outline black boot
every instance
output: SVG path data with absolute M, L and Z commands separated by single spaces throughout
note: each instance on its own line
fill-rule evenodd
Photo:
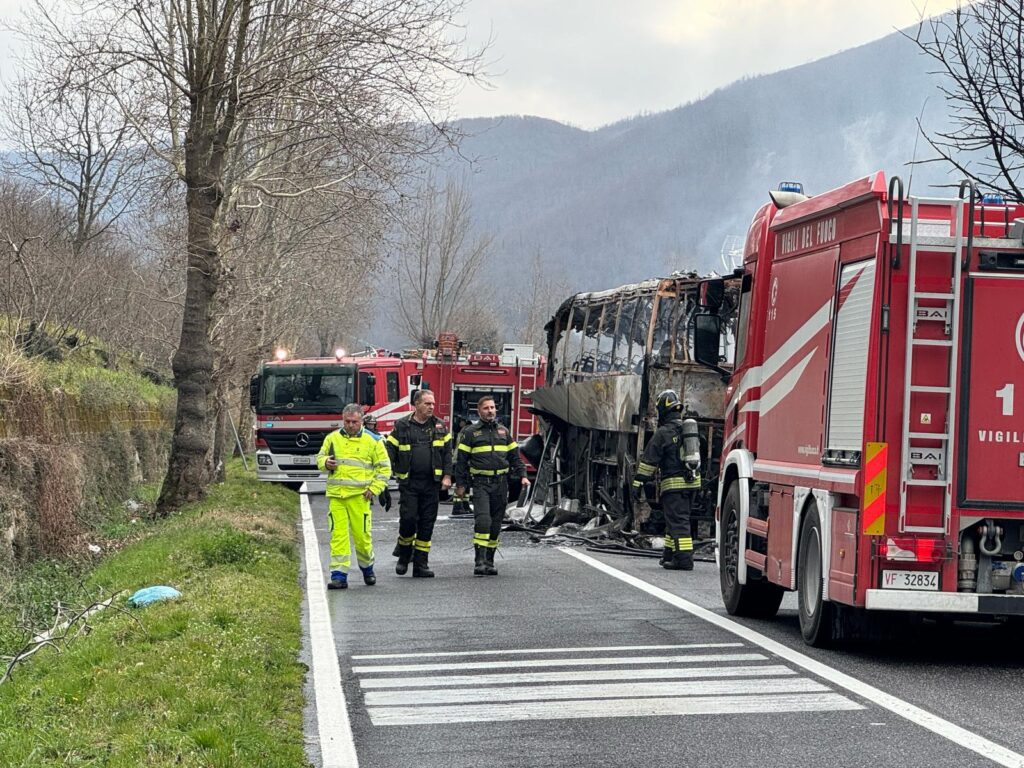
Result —
M 664 567 L 671 562 L 673 555 L 673 551 L 669 546 L 664 546 L 662 554 L 658 564 Z
M 494 560 L 496 549 L 496 547 L 487 547 L 485 553 L 485 559 L 486 575 L 497 575 L 497 571 L 494 565 Z
M 475 559 L 474 576 L 483 576 L 488 575 L 488 572 L 486 562 L 486 552 L 488 548 L 480 545 L 475 545 Z
M 693 571 L 693 561 L 692 550 L 686 551 L 676 551 L 670 563 L 666 564 L 664 567 L 670 570 L 676 570 Z
M 399 553 L 395 570 L 397 575 L 405 575 L 408 569 L 409 563 L 413 556 L 413 545 L 409 544 L 407 545 L 400 545 L 396 547 Z
M 413 555 L 413 567 L 412 576 L 415 578 L 433 578 L 435 574 L 428 566 L 428 552 L 419 550 L 416 550 Z

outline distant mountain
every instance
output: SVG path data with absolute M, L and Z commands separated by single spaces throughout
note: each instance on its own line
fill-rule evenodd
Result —
M 742 80 L 691 103 L 666 112 L 632 118 L 589 132 L 535 116 L 464 120 L 459 126 L 471 135 L 462 143 L 461 154 L 474 162 L 451 162 L 447 172 L 467 177 L 478 228 L 495 235 L 499 278 L 515 286 L 530 278 L 523 271 L 538 248 L 546 265 L 577 290 L 597 290 L 679 269 L 721 270 L 720 251 L 727 236 L 744 236 L 753 214 L 781 180 L 801 181 L 812 195 L 880 169 L 909 179 L 908 161 L 932 154 L 915 125 L 919 116 L 930 129 L 945 125 L 945 104 L 924 58 L 905 37 L 896 34 L 793 69 Z M 928 184 L 952 182 L 937 164 L 915 169 L 913 188 L 922 193 Z

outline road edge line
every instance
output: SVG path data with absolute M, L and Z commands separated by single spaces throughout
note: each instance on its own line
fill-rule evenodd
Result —
M 792 649 L 745 626 L 615 568 L 587 555 L 561 546 L 559 550 L 602 572 L 746 640 L 783 659 L 903 718 L 1007 768 L 1024 768 L 1024 755 L 1012 751 L 979 735 Z
M 341 681 L 341 675 L 327 600 L 319 551 L 309 498 L 304 483 L 300 493 L 300 512 L 303 535 L 306 571 L 305 576 L 310 638 L 311 665 L 322 768 L 358 768 L 358 759 L 345 696 Z

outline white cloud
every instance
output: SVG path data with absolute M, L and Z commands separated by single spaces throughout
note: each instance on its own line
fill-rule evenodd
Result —
M 590 128 L 641 112 L 666 110 L 693 100 L 746 75 L 777 71 L 872 41 L 917 22 L 923 12 L 934 15 L 956 6 L 956 0 L 931 0 L 926 6 L 912 0 L 777 0 L 734 0 L 730 3 L 709 0 L 470 0 L 466 16 L 469 38 L 479 43 L 494 33 L 489 57 L 497 60 L 492 92 L 468 86 L 456 103 L 461 117 L 518 113 L 538 114 Z
M 917 21 L 922 10 L 935 15 L 957 5 L 953 0 L 861 0 L 734 0 L 726 4 L 718 0 L 468 0 L 465 22 L 470 45 L 495 37 L 490 52 L 493 91 L 467 85 L 456 101 L 457 115 L 467 117 L 506 114 L 535 114 L 586 127 L 594 127 L 639 113 L 665 110 L 693 100 L 746 75 L 777 71 L 874 40 Z M 8 78 L 13 70 L 14 36 L 0 28 L 0 77 Z M 15 19 L 27 0 L 0 0 L 0 22 Z

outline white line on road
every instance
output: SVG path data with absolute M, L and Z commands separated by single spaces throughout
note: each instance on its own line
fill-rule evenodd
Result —
M 491 702 L 581 700 L 708 696 L 715 695 L 750 695 L 790 693 L 830 693 L 829 687 L 807 677 L 793 678 L 703 681 L 690 687 L 681 681 L 634 683 L 598 683 L 567 685 L 538 685 L 503 687 L 480 686 L 465 688 L 433 690 L 372 691 L 365 694 L 366 706 L 408 706 L 413 699 L 417 706 L 445 704 L 478 704 L 482 701 Z
M 811 658 L 736 622 L 619 570 L 585 554 L 566 548 L 559 548 L 565 553 L 663 601 L 725 630 L 763 649 L 903 718 L 1007 768 L 1024 768 L 1024 756 L 966 729 Z
M 304 487 L 300 497 L 300 505 L 306 569 L 306 584 L 312 664 L 312 671 L 322 768 L 358 768 L 358 759 L 343 689 L 324 583 L 324 579 L 310 503 Z
M 496 721 L 503 722 L 540 719 L 602 718 L 800 712 L 814 712 L 864 709 L 860 705 L 843 696 L 832 693 L 754 696 L 720 696 L 681 698 L 620 699 L 460 705 L 445 707 L 376 707 L 367 709 L 375 726 L 441 724 Z
M 742 647 L 742 643 L 717 643 L 711 644 L 650 645 L 644 646 L 577 647 L 567 648 L 539 648 L 445 652 L 430 652 L 395 654 L 375 654 L 353 655 L 351 660 L 382 660 L 386 659 L 448 657 L 498 655 L 561 653 L 573 653 L 578 654 L 587 653 L 623 651 L 628 652 L 651 650 L 677 650 L 697 648 L 705 649 L 710 648 L 723 648 Z
M 795 671 L 781 665 L 662 669 L 613 669 L 582 671 L 572 671 L 496 674 L 448 675 L 389 678 L 360 678 L 360 686 L 364 689 L 381 689 L 453 687 L 467 685 L 501 685 L 505 684 L 627 680 L 686 680 L 707 678 L 754 677 L 769 677 L 795 675 Z
M 380 673 L 409 673 L 479 669 L 535 668 L 542 667 L 665 664 L 738 661 L 763 661 L 767 658 L 760 654 L 699 654 L 675 656 L 658 656 L 622 658 L 553 659 L 526 660 L 446 663 L 432 664 L 376 665 L 352 667 L 352 671 L 357 674 Z

